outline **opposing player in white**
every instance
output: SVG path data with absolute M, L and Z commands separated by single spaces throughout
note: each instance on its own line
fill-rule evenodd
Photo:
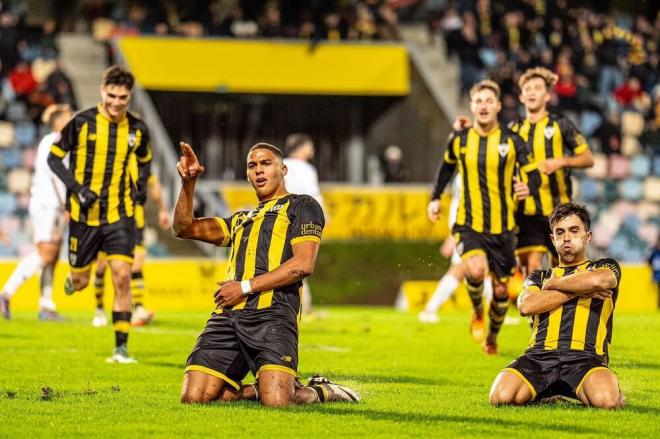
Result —
M 54 269 L 56 264 L 67 220 L 64 205 L 66 189 L 63 183 L 53 175 L 47 163 L 47 159 L 51 146 L 72 115 L 70 108 L 66 105 L 51 105 L 43 112 L 42 121 L 49 126 L 52 132 L 44 137 L 39 144 L 35 164 L 35 172 L 32 180 L 29 212 L 34 234 L 35 250 L 20 260 L 17 266 L 3 287 L 0 296 L 0 312 L 5 319 L 11 319 L 9 301 L 21 285 L 37 272 L 41 271 L 40 287 L 41 295 L 39 302 L 40 310 L 38 316 L 40 320 L 59 321 L 64 319 L 56 312 L 56 306 L 52 298 Z
M 314 144 L 310 136 L 300 133 L 295 133 L 288 136 L 285 143 L 285 152 L 287 157 L 283 160 L 288 169 L 288 173 L 285 176 L 285 187 L 289 193 L 308 195 L 312 196 L 320 205 L 324 212 L 326 221 L 328 220 L 318 180 L 318 174 L 315 168 L 310 162 L 313 158 L 315 153 L 315 149 Z M 303 279 L 302 313 L 309 316 L 312 312 L 312 300 L 310 288 L 307 279 Z
M 433 324 L 439 322 L 438 311 L 440 308 L 454 293 L 460 284 L 465 278 L 465 272 L 462 266 L 461 259 L 455 247 L 455 240 L 451 234 L 441 246 L 441 253 L 444 257 L 448 257 L 451 253 L 451 264 L 448 270 L 438 283 L 434 293 L 425 306 L 424 310 L 419 313 L 418 317 L 421 322 Z M 451 188 L 451 201 L 448 220 L 449 231 L 451 231 L 455 223 L 462 186 L 460 176 L 455 176 Z M 492 284 L 489 277 L 484 284 L 484 296 L 488 303 L 492 297 Z M 429 211 L 429 219 L 433 222 L 438 218 Z

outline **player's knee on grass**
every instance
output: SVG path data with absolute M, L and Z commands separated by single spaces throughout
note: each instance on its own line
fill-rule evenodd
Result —
M 490 403 L 493 405 L 523 405 L 529 402 L 533 397 L 530 389 L 520 378 L 506 371 L 499 374 L 492 385 L 489 397 Z
M 616 409 L 621 408 L 624 404 L 624 399 L 619 389 L 605 388 L 601 389 L 592 390 L 590 394 L 587 395 L 588 405 L 596 408 L 611 409 Z
M 599 370 L 587 377 L 578 396 L 584 404 L 598 408 L 611 409 L 616 409 L 623 406 L 625 400 L 620 390 L 616 376 L 610 370 Z
M 219 399 L 226 384 L 224 381 L 201 372 L 192 371 L 185 373 L 180 401 L 185 404 L 200 403 L 207 403 L 215 401 Z
M 263 405 L 277 407 L 295 404 L 295 381 L 293 376 L 289 373 L 277 371 L 265 371 L 259 374 L 259 395 L 260 401 Z

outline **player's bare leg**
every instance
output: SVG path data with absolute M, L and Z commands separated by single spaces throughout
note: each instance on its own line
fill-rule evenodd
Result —
M 493 289 L 493 298 L 490 304 L 489 311 L 489 315 L 490 321 L 488 333 L 484 345 L 484 352 L 489 355 L 496 355 L 498 352 L 497 341 L 497 337 L 506 316 L 509 305 L 508 281 L 503 281 L 492 275 Z
M 49 321 L 60 321 L 65 320 L 56 312 L 56 306 L 52 298 L 54 271 L 62 241 L 37 242 L 37 251 L 43 262 L 43 267 L 40 280 L 40 290 L 41 296 L 39 302 L 39 319 Z
M 537 269 L 541 269 L 543 264 L 543 259 L 546 253 L 534 251 L 528 251 L 518 255 L 519 262 L 523 278 L 527 278 L 527 276 Z
M 625 398 L 620 390 L 616 374 L 605 368 L 595 370 L 587 376 L 582 385 L 578 390 L 577 396 L 583 404 L 597 408 L 616 409 L 623 407 L 625 403 Z
M 465 273 L 467 290 L 473 306 L 473 312 L 470 327 L 470 332 L 474 340 L 478 342 L 484 341 L 485 333 L 484 314 L 482 298 L 485 278 L 488 271 L 488 262 L 484 253 L 478 253 L 463 260 L 463 266 Z
M 187 371 L 184 376 L 181 397 L 181 403 L 207 403 L 219 400 L 223 394 L 226 395 L 227 400 L 234 400 L 232 397 L 236 391 L 235 389 L 220 378 L 198 371 Z M 233 394 L 230 389 L 234 391 Z
M 101 254 L 99 254 L 96 265 L 94 284 L 94 291 L 96 303 L 96 309 L 92 324 L 95 327 L 102 327 L 107 326 L 107 317 L 105 313 L 104 306 L 105 276 L 105 274 L 108 264 L 106 257 Z
M 112 316 L 115 336 L 115 346 L 114 355 L 107 360 L 119 363 L 132 363 L 136 361 L 128 356 L 127 344 L 130 327 L 131 315 L 130 273 L 132 264 L 122 259 L 113 259 L 109 255 L 109 264 L 111 271 L 113 285 L 115 293 Z
M 492 405 L 523 405 L 531 401 L 534 396 L 529 386 L 518 375 L 506 370 L 499 373 L 492 385 L 489 398 Z
M 145 286 L 143 273 L 143 269 L 146 253 L 143 247 L 136 245 L 133 264 L 131 268 L 131 290 L 134 308 L 131 323 L 134 326 L 143 326 L 151 322 L 154 316 L 154 313 L 145 309 L 143 304 L 144 300 Z
M 459 285 L 465 278 L 465 272 L 462 265 L 451 265 L 448 270 L 439 282 L 431 298 L 427 303 L 424 310 L 419 315 L 420 322 L 429 323 L 437 323 L 439 320 L 437 313 L 440 308 L 453 294 Z

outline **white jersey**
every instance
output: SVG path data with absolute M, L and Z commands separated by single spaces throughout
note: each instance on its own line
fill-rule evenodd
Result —
M 323 200 L 319 185 L 317 172 L 313 165 L 306 161 L 298 159 L 286 158 L 283 163 L 288 167 L 288 172 L 285 178 L 285 186 L 288 192 L 295 194 L 299 194 L 312 196 L 320 204 L 322 208 L 324 207 Z
M 449 214 L 448 218 L 449 226 L 449 230 L 451 231 L 456 221 L 457 213 L 461 195 L 462 187 L 461 177 L 458 174 L 454 179 L 452 183 L 451 190 L 451 200 Z
M 55 140 L 58 133 L 53 132 L 43 137 L 38 146 L 35 164 L 35 172 L 32 180 L 30 205 L 35 207 L 56 209 L 63 208 L 66 195 L 66 188 L 64 184 L 51 170 L 47 162 L 50 149 Z M 68 167 L 68 155 L 63 163 Z

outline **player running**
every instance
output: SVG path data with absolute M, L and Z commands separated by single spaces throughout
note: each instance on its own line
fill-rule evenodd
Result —
M 91 266 L 101 251 L 107 254 L 115 292 L 112 317 L 115 336 L 115 347 L 113 356 L 107 361 L 118 363 L 136 363 L 135 359 L 128 356 L 127 344 L 131 319 L 131 303 L 130 276 L 133 259 L 135 225 L 134 221 L 135 203 L 142 204 L 147 197 L 147 179 L 150 174 L 151 150 L 148 130 L 143 121 L 126 110 L 131 98 L 134 81 L 133 75 L 122 67 L 112 66 L 104 72 L 101 87 L 101 103 L 96 107 L 80 112 L 64 127 L 60 138 L 53 143 L 48 160 L 50 167 L 68 188 L 66 207 L 70 214 L 69 259 L 71 271 L 65 282 L 65 293 L 70 294 L 83 289 L 90 283 Z M 136 157 L 139 169 L 135 199 L 132 194 L 132 184 L 128 165 L 132 155 Z M 61 160 L 70 155 L 70 165 L 68 170 Z
M 21 285 L 37 272 L 41 271 L 40 281 L 39 320 L 57 321 L 64 320 L 57 312 L 52 296 L 54 272 L 67 222 L 64 206 L 66 188 L 48 167 L 47 159 L 51 146 L 73 114 L 67 105 L 54 104 L 46 108 L 41 119 L 52 130 L 39 142 L 35 164 L 35 172 L 32 180 L 29 212 L 34 234 L 35 250 L 21 260 L 2 288 L 0 295 L 0 314 L 6 319 L 11 319 L 10 300 Z
M 610 258 L 591 262 L 587 257 L 587 249 L 592 237 L 589 214 L 584 206 L 567 202 L 555 208 L 549 218 L 554 246 L 559 256 L 559 266 L 546 270 L 537 270 L 531 273 L 525 283 L 525 289 L 519 297 L 519 310 L 522 316 L 533 316 L 533 329 L 527 350 L 496 377 L 490 392 L 490 403 L 497 405 L 509 404 L 520 405 L 547 397 L 558 395 L 574 398 L 589 406 L 612 409 L 624 406 L 624 397 L 619 388 L 617 377 L 608 367 L 608 350 L 612 340 L 613 318 L 621 277 L 620 264 Z
M 174 230 L 177 237 L 231 247 L 227 276 L 214 295 L 217 306 L 188 359 L 180 401 L 187 403 L 206 403 L 218 400 L 231 401 L 257 398 L 263 405 L 276 406 L 336 401 L 358 401 L 359 397 L 353 390 L 330 382 L 323 377 L 313 377 L 306 387 L 298 384 L 296 377 L 298 362 L 298 322 L 301 305 L 300 298 L 301 280 L 313 273 L 324 224 L 323 212 L 317 201 L 307 195 L 288 194 L 283 183 L 287 171 L 281 151 L 273 145 L 259 142 L 250 149 L 247 158 L 247 176 L 259 200 L 259 205 L 249 212 L 240 211 L 227 218 L 194 218 L 192 202 L 196 180 L 204 171 L 189 144 L 182 143 L 183 156 L 176 167 L 184 183 L 174 212 Z M 245 385 L 240 384 L 250 370 L 258 380 L 255 384 Z
M 515 269 L 515 226 L 514 213 L 517 200 L 528 196 L 530 188 L 515 175 L 517 165 L 523 172 L 532 171 L 526 148 L 520 136 L 498 125 L 497 116 L 501 108 L 499 86 L 493 81 L 483 80 L 473 86 L 470 92 L 470 109 L 474 116 L 474 127 L 453 133 L 449 140 L 428 208 L 428 215 L 431 221 L 436 221 L 440 214 L 440 195 L 457 167 L 463 186 L 453 232 L 457 237 L 457 251 L 461 257 L 466 276 L 468 290 L 474 310 L 471 322 L 471 334 L 476 341 L 484 340 L 484 352 L 490 355 L 497 354 L 497 336 L 504 320 L 509 305 L 508 282 Z M 490 323 L 487 336 L 485 332 L 482 297 L 485 277 L 491 271 L 494 291 L 489 311 Z

